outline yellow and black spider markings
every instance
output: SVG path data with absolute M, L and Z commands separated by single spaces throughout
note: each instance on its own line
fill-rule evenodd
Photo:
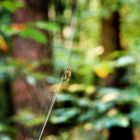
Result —
M 64 83 L 68 83 L 70 79 L 71 75 L 71 71 L 69 67 L 65 70 L 64 75 L 63 83 L 64 81 Z

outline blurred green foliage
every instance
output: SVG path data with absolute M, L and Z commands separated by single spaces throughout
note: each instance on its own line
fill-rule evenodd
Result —
M 70 58 L 65 59 L 69 52 L 69 48 L 67 48 L 67 35 L 70 32 L 69 25 L 72 15 L 72 11 L 70 7 L 70 3 L 63 1 L 64 7 L 63 14 L 56 16 L 52 14 L 55 12 L 55 2 L 53 1 L 50 7 L 50 21 L 47 22 L 39 21 L 31 23 L 19 24 L 11 24 L 11 15 L 17 9 L 24 5 L 16 1 L 3 0 L 5 1 L 0 2 L 0 42 L 0 66 L 0 111 L 0 140 L 8 139 L 15 134 L 15 128 L 10 126 L 11 120 L 19 122 L 28 127 L 33 127 L 43 123 L 44 118 L 46 114 L 40 115 L 35 114 L 27 110 L 23 110 L 13 118 L 7 118 L 7 98 L 5 94 L 4 83 L 7 79 L 7 77 L 11 79 L 22 71 L 26 75 L 29 82 L 33 82 L 39 79 L 47 79 L 48 82 L 54 84 L 58 82 L 60 78 L 60 73 L 66 68 L 68 61 L 71 67 L 72 73 L 72 77 L 70 81 L 70 85 L 59 94 L 56 103 L 56 107 L 52 112 L 49 122 L 54 125 L 59 124 L 71 125 L 71 129 L 64 130 L 60 128 L 60 132 L 58 137 L 54 136 L 49 136 L 44 140 L 79 140 L 77 139 L 85 140 L 93 138 L 95 140 L 104 140 L 107 136 L 106 129 L 113 125 L 119 125 L 117 126 L 127 127 L 131 120 L 133 123 L 134 127 L 139 128 L 140 118 L 139 119 L 140 111 L 140 101 L 139 97 L 140 85 L 140 66 L 139 62 L 140 40 L 139 42 L 140 31 L 139 27 L 140 25 L 139 10 L 140 6 L 138 0 L 126 0 L 108 1 L 102 8 L 98 0 L 91 1 L 79 0 L 78 9 L 78 22 L 75 30 L 74 43 L 70 53 Z M 39 43 L 47 43 L 48 39 L 45 34 L 46 30 L 53 36 L 53 62 L 54 70 L 52 74 L 34 72 L 33 69 L 38 67 L 43 63 L 50 63 L 48 62 L 39 62 L 41 61 L 32 62 L 32 64 L 13 59 L 9 50 L 12 46 L 11 37 L 18 34 L 22 37 L 31 39 Z M 104 47 L 99 45 L 101 29 L 101 23 L 100 18 L 104 16 L 108 17 L 112 11 L 120 10 L 121 18 L 120 37 L 122 45 L 126 50 L 113 52 L 103 60 L 100 59 L 100 55 L 104 52 Z M 125 81 L 129 84 L 123 88 L 105 87 L 99 86 L 100 81 L 116 71 L 115 70 L 119 68 L 127 68 L 125 75 L 121 80 Z M 123 112 L 123 106 L 125 104 L 131 107 L 127 112 Z

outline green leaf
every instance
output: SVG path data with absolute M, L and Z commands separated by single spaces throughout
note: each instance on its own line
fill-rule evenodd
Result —
M 99 119 L 99 120 L 95 122 L 96 129 L 101 130 L 103 128 L 110 128 L 112 126 L 117 125 L 115 126 L 127 127 L 129 124 L 129 119 L 126 117 L 119 114 L 120 115 L 118 115 L 111 117 L 105 117 L 101 119 Z
M 95 110 L 91 109 L 86 112 L 84 112 L 84 113 L 79 115 L 78 120 L 80 122 L 87 122 L 93 120 L 93 119 L 96 115 L 97 111 L 96 113 L 95 109 L 93 109 Z
M 0 133 L 5 133 L 5 132 L 10 134 L 11 133 L 15 133 L 15 128 L 10 126 L 10 125 L 0 123 Z
M 56 101 L 60 103 L 61 102 L 65 102 L 69 101 L 74 102 L 76 101 L 76 98 L 74 96 L 66 94 L 59 94 L 57 97 Z
M 13 12 L 17 9 L 23 7 L 23 3 L 21 1 L 19 2 L 15 1 L 17 2 L 14 1 L 7 0 L 0 2 L 0 7 L 1 7 L 11 12 Z
M 41 43 L 45 44 L 47 41 L 47 37 L 44 35 L 46 34 L 44 34 L 40 31 L 34 28 L 27 28 L 25 29 L 19 33 L 22 37 L 27 38 L 29 38 L 39 43 Z
M 40 22 L 35 23 L 35 25 L 37 28 L 46 30 L 54 32 L 58 31 L 58 29 L 59 29 L 57 24 L 49 22 L 44 22 L 38 21 Z
M 130 118 L 134 123 L 139 124 L 140 122 L 140 116 L 139 118 L 140 114 L 139 106 L 138 106 L 136 107 L 135 107 L 129 115 Z
M 127 56 L 123 56 L 119 58 L 116 62 L 116 67 L 124 67 L 129 65 L 134 64 L 135 61 L 133 57 L 132 56 L 126 55 Z
M 28 127 L 33 127 L 44 123 L 45 119 L 46 118 L 42 115 L 38 115 L 30 111 L 26 110 L 23 110 L 19 112 L 14 118 L 17 122 L 19 122 Z
M 93 106 L 93 102 L 86 98 L 82 98 L 78 101 L 78 105 L 81 107 L 92 107 Z
M 63 108 L 59 109 L 54 110 L 54 112 L 53 112 L 51 117 L 50 120 L 51 122 L 55 124 L 60 123 L 66 123 L 70 121 L 70 119 L 71 119 L 78 115 L 80 111 L 78 110 L 80 109 L 74 108 Z

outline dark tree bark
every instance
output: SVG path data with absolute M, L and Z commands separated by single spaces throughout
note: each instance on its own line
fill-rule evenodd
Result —
M 118 11 L 111 13 L 110 16 L 105 18 L 104 16 L 102 19 L 102 26 L 101 37 L 102 35 L 101 40 L 102 38 L 101 43 L 102 44 L 105 50 L 102 56 L 100 57 L 104 58 L 112 52 L 114 51 L 121 50 L 120 39 L 120 28 L 119 30 L 120 24 L 120 19 L 119 12 Z M 124 70 L 123 69 L 119 69 L 115 71 L 117 72 L 113 74 L 110 74 L 106 79 L 102 81 L 102 85 L 107 86 L 119 86 L 120 84 L 120 77 L 122 77 L 124 73 Z
M 105 51 L 103 55 L 104 56 L 105 56 L 112 52 L 117 50 L 121 50 L 120 39 L 119 35 L 120 31 L 119 26 L 120 28 L 120 17 L 118 11 L 112 13 L 111 14 L 109 17 L 103 17 L 102 20 L 102 40 L 101 42 L 104 47 L 105 47 Z

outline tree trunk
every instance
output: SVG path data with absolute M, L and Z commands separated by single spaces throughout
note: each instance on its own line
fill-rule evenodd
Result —
M 110 16 L 105 18 L 104 16 L 102 19 L 102 40 L 101 42 L 104 47 L 105 47 L 105 51 L 103 55 L 104 57 L 112 52 L 117 50 L 121 50 L 120 39 L 119 35 L 120 31 L 119 29 L 120 25 L 120 17 L 118 11 L 111 13 L 111 15 Z
M 120 23 L 120 19 L 119 12 L 117 11 L 112 13 L 111 13 L 110 17 L 105 18 L 104 16 L 102 19 L 102 26 L 101 37 L 102 35 L 101 40 L 102 38 L 101 43 L 102 44 L 105 50 L 104 51 L 103 55 L 100 57 L 104 58 L 112 52 L 114 51 L 121 50 L 120 39 L 119 34 L 120 36 L 120 29 L 119 31 Z M 120 77 L 124 74 L 124 70 L 122 70 L 118 69 L 117 71 L 116 69 L 116 73 L 112 74 L 109 75 L 106 79 L 102 81 L 102 85 L 105 86 L 119 86 L 120 84 Z
M 40 111 L 42 109 L 39 107 L 46 107 L 47 105 L 47 101 L 48 99 L 41 93 L 43 92 L 47 93 L 47 84 L 41 81 L 40 81 L 36 84 L 40 85 L 39 84 L 43 86 L 41 90 L 36 91 L 36 87 L 31 85 L 25 80 L 23 76 L 18 75 L 18 76 L 13 83 L 13 90 L 14 104 L 16 108 L 16 112 L 24 108 L 27 109 L 27 108 L 31 108 L 36 111 Z M 50 46 L 51 40 L 48 33 L 46 31 L 46 36 L 48 37 L 48 41 L 46 45 L 43 45 L 32 40 L 23 38 L 17 35 L 13 37 L 13 54 L 14 58 L 26 61 L 27 62 L 31 62 L 33 61 L 46 59 L 50 60 L 52 55 L 52 51 Z M 26 5 L 22 8 L 18 9 L 15 13 L 13 17 L 13 23 L 17 24 L 29 22 L 38 21 L 48 21 L 48 11 L 50 0 L 23 0 L 24 4 Z M 25 140 L 29 138 L 31 136 L 28 133 L 29 130 L 20 124 L 18 124 L 18 130 L 16 138 L 16 140 Z M 39 68 L 39 71 L 51 72 L 51 67 L 50 65 L 44 66 L 44 65 Z
M 104 48 L 104 54 L 100 57 L 104 58 L 108 55 L 114 51 L 121 50 L 120 39 L 120 20 L 120 16 L 118 11 L 113 11 L 115 12 L 111 12 L 109 17 L 103 17 L 102 20 L 102 24 L 101 41 L 102 45 Z M 109 140 L 133 140 L 132 128 L 133 127 L 129 126 L 126 128 L 121 127 L 117 126 L 113 126 L 108 130 L 110 131 Z M 114 73 L 108 76 L 108 77 L 101 81 L 101 85 L 103 86 L 114 87 L 121 87 L 121 83 L 122 84 L 120 81 L 125 72 L 125 69 L 117 69 Z M 105 6 L 106 0 L 102 0 L 102 6 Z

